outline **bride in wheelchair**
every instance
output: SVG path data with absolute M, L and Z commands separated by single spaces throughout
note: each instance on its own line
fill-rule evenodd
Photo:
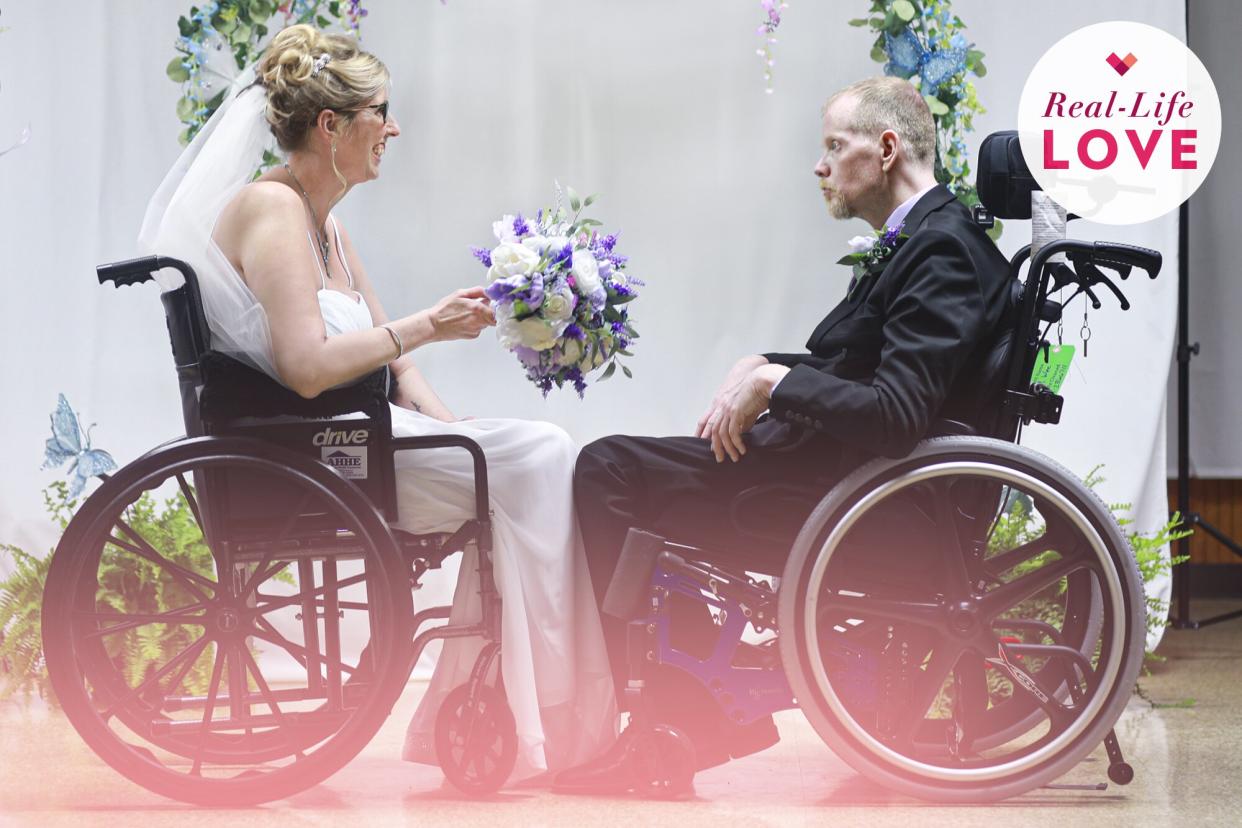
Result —
M 473 630 L 475 635 L 448 635 L 427 692 L 409 726 L 403 758 L 435 764 L 457 749 L 458 783 L 490 789 L 591 758 L 616 737 L 614 692 L 573 510 L 572 473 L 577 447 L 562 429 L 547 423 L 507 419 L 456 419 L 413 363 L 413 351 L 432 342 L 474 338 L 496 320 L 481 287 L 455 291 L 427 310 L 392 320 L 386 313 L 345 228 L 330 211 L 355 185 L 378 178 L 386 145 L 402 131 L 388 108 L 389 76 L 384 64 L 348 38 L 298 24 L 279 32 L 259 62 L 234 83 L 223 104 L 167 176 L 148 208 L 139 242 L 151 252 L 184 260 L 194 272 L 211 350 L 243 364 L 202 390 L 202 412 L 222 386 L 262 387 L 260 372 L 295 393 L 312 408 L 368 374 L 388 369 L 393 403 L 377 415 L 390 421 L 392 442 L 424 440 L 423 449 L 391 453 L 391 493 L 378 496 L 404 549 L 458 531 L 442 551 L 465 550 L 447 630 Z M 322 628 L 312 622 L 301 644 L 289 640 L 302 615 L 281 625 L 260 613 L 248 633 L 292 654 L 309 673 L 303 697 L 327 682 L 328 709 L 335 707 L 333 679 L 346 685 L 334 691 L 347 705 L 351 684 L 359 685 L 380 635 L 401 638 L 377 623 L 376 598 L 351 602 L 370 616 L 370 643 L 346 658 L 350 635 L 327 629 L 352 603 L 329 593 L 338 575 L 321 559 L 298 570 L 305 612 L 326 617 Z M 212 709 L 217 697 L 238 724 L 252 711 L 235 697 L 249 683 L 282 726 L 293 716 L 278 690 L 268 690 L 255 659 L 238 652 L 239 665 L 219 656 L 201 726 L 203 738 L 226 739 Z M 460 734 L 436 732 L 445 707 L 455 707 L 461 722 L 490 704 L 484 725 L 497 728 L 496 755 L 474 762 Z M 185 779 L 156 787 L 169 795 L 202 800 L 219 795 L 193 782 L 211 761 L 212 746 L 179 750 L 176 741 L 155 738 L 155 751 L 179 752 L 194 763 Z M 264 605 L 260 582 L 293 556 L 270 551 L 241 576 L 250 594 L 231 610 L 207 601 L 206 613 L 231 612 L 230 619 Z M 437 553 L 415 553 L 413 573 L 389 572 L 396 607 L 424 569 L 438 565 Z M 205 513 L 225 510 L 204 500 L 208 471 L 197 468 L 174 474 L 187 498 L 195 495 Z M 254 177 L 274 136 L 285 161 Z M 348 454 L 352 425 L 324 439 L 332 452 Z M 238 799 L 270 799 L 278 785 L 246 791 L 234 784 Z M 290 747 L 288 734 L 268 739 L 285 742 L 296 766 L 315 739 Z M 143 691 L 178 692 L 176 683 L 162 677 Z M 460 534 L 471 522 L 488 525 L 487 538 Z M 400 611 L 387 616 L 401 631 L 409 622 Z M 125 549 L 147 549 L 144 540 L 128 537 Z M 155 733 L 155 727 L 129 721 L 130 729 Z M 316 664 L 322 639 L 327 670 Z M 117 554 L 114 537 L 99 555 Z M 101 686 L 100 667 L 85 683 Z M 183 282 L 158 278 L 167 290 Z M 243 398 L 240 413 L 256 413 Z M 488 681 L 503 695 L 486 695 Z M 391 709 L 390 692 L 377 706 Z

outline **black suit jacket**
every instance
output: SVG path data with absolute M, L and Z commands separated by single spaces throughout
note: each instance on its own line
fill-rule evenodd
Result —
M 940 184 L 919 198 L 906 218 L 903 232 L 909 236 L 880 273 L 864 281 L 815 328 L 807 343 L 808 354 L 766 353 L 768 361 L 792 368 L 776 387 L 770 405 L 771 420 L 756 427 L 755 440 L 759 445 L 781 441 L 781 430 L 798 445 L 827 437 L 845 446 L 855 460 L 871 455 L 899 457 L 909 453 L 939 415 L 971 421 L 978 405 L 979 391 L 972 383 L 1002 322 L 1006 306 L 1008 262 L 962 204 Z

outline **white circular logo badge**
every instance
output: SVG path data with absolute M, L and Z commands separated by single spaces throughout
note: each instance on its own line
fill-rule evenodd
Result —
M 1221 132 L 1220 104 L 1214 84 L 1199 58 L 1179 40 L 1161 29 L 1130 21 L 1111 21 L 1082 28 L 1061 39 L 1044 54 L 1028 77 L 1020 100 L 1018 115 L 1019 137 L 1024 158 L 1040 187 L 1069 212 L 1104 224 L 1136 224 L 1156 218 L 1178 207 L 1200 186 L 1216 158 Z

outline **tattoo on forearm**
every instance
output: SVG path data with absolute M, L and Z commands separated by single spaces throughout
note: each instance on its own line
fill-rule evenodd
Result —
M 412 401 L 411 403 L 413 408 L 416 412 L 421 413 L 423 408 L 416 402 Z

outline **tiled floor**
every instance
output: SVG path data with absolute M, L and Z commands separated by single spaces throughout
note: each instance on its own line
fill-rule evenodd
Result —
M 1242 628 L 1242 619 L 1197 631 L 1169 631 L 1160 651 L 1168 659 L 1140 682 L 1140 690 L 1119 726 L 1120 743 L 1138 773 L 1133 784 L 1100 792 L 1042 790 L 995 805 L 945 807 L 894 796 L 861 778 L 829 752 L 797 711 L 777 717 L 783 740 L 769 751 L 698 775 L 695 799 L 679 802 L 564 796 L 533 787 L 507 791 L 483 801 L 465 799 L 444 784 L 437 768 L 405 764 L 397 759 L 405 725 L 423 687 L 412 684 L 382 731 L 355 761 L 320 786 L 291 798 L 251 809 L 204 810 L 165 800 L 131 784 L 95 758 L 62 718 L 36 708 L 0 708 L 0 825 L 129 826 L 238 826 L 521 825 L 706 825 L 961 826 L 990 825 L 1073 826 L 1242 825 Z M 1106 762 L 1100 749 L 1062 782 L 1104 782 Z M 1203 602 L 1195 610 L 1206 613 L 1238 606 Z

